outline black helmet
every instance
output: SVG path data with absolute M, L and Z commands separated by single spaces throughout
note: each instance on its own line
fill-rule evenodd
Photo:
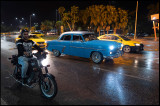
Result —
M 22 29 L 21 33 L 22 39 L 23 37 L 23 33 L 26 32 L 30 32 L 28 30 L 24 29 Z

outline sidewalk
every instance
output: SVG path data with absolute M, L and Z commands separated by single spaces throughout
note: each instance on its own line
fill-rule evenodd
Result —
M 154 38 L 142 38 L 132 39 L 130 40 L 141 42 L 143 45 L 144 43 L 144 51 L 159 51 L 159 36 L 156 42 Z

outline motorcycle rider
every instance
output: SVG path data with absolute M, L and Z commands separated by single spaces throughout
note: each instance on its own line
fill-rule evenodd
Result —
M 24 28 L 21 32 L 21 39 L 16 42 L 16 44 L 18 51 L 18 62 L 21 66 L 22 65 L 21 71 L 22 83 L 22 84 L 26 84 L 27 82 L 27 78 L 26 74 L 28 69 L 28 62 L 32 57 L 33 59 L 32 51 L 32 47 L 33 47 L 39 51 L 37 52 L 41 52 L 41 54 L 43 53 L 43 49 L 42 49 L 38 46 L 37 46 L 35 42 L 31 40 L 29 40 L 29 31 L 25 29 Z

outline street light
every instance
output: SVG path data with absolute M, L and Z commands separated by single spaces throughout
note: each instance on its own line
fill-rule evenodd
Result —
M 35 14 L 34 13 L 30 15 L 30 31 L 31 29 L 31 16 L 35 16 Z

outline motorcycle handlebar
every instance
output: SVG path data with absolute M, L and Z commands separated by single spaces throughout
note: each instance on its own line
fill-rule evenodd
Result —
M 40 54 L 40 52 L 36 52 L 38 53 L 32 53 L 33 55 Z M 44 54 L 48 54 L 48 52 L 43 52 L 42 56 Z

